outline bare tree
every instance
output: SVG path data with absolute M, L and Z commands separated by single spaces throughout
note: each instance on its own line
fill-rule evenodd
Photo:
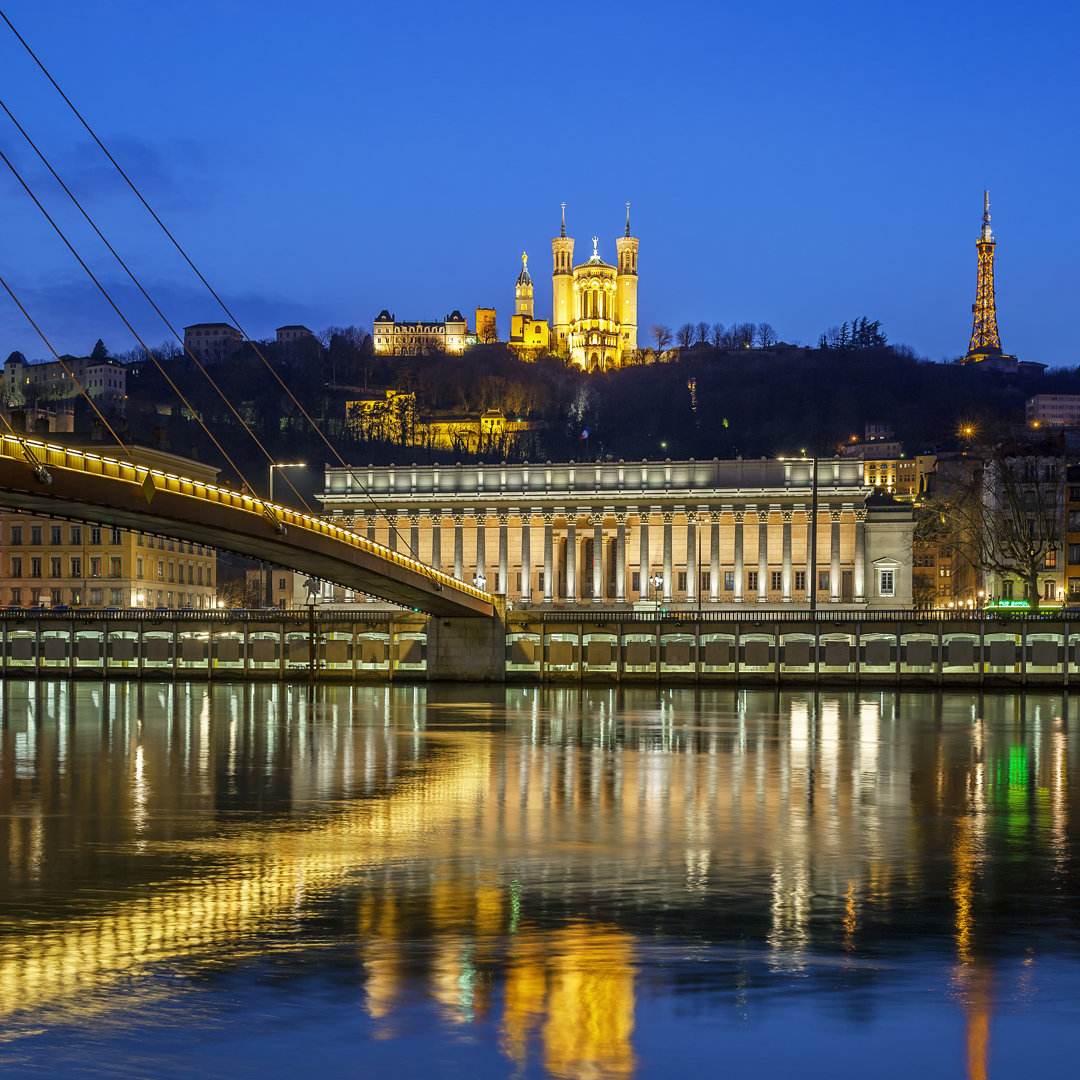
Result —
M 760 348 L 769 348 L 776 344 L 777 340 L 776 334 L 774 328 L 768 322 L 763 322 L 757 325 L 757 343 Z
M 683 347 L 688 347 L 693 344 L 695 335 L 695 328 L 693 324 L 689 323 L 685 323 L 677 329 L 676 338 L 678 344 Z
M 749 348 L 753 346 L 756 336 L 756 327 L 753 322 L 735 324 L 731 331 L 734 343 L 736 347 Z
M 656 348 L 658 355 L 671 345 L 672 337 L 672 332 L 670 328 L 662 324 L 656 324 L 651 327 L 650 332 L 653 339 L 656 343 Z
M 951 500 L 935 500 L 954 555 L 967 561 L 978 572 L 1018 578 L 1024 583 L 1025 598 L 1033 611 L 1039 607 L 1039 579 L 1046 569 L 1058 564 L 1064 532 L 1064 491 L 1065 469 L 1060 447 L 1050 442 L 1041 444 L 1009 442 L 982 448 L 982 465 L 971 470 L 970 479 Z
M 696 328 L 696 344 L 706 344 L 708 340 L 709 326 L 707 323 L 702 321 L 697 323 Z
M 709 339 L 714 348 L 720 348 L 723 343 L 725 335 L 725 329 L 722 323 L 717 322 L 712 324 Z

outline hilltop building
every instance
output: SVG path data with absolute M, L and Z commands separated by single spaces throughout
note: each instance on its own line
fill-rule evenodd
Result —
M 632 357 L 637 348 L 637 315 L 638 239 L 631 236 L 628 202 L 625 235 L 616 240 L 617 266 L 605 263 L 598 253 L 598 238 L 593 236 L 593 255 L 585 262 L 574 266 L 574 239 L 566 235 L 564 202 L 560 237 L 553 238 L 553 300 L 551 324 L 551 348 L 565 351 L 576 365 L 587 371 L 605 371 L 620 366 Z
M 202 323 L 184 327 L 184 349 L 203 363 L 221 362 L 231 357 L 242 344 L 243 336 L 236 327 L 228 323 Z
M 549 348 L 550 334 L 548 321 L 534 318 L 534 297 L 532 280 L 527 268 L 527 253 L 522 252 L 522 267 L 515 286 L 515 312 L 512 318 L 509 344 L 520 357 L 530 359 Z
M 396 316 L 383 309 L 374 321 L 374 351 L 378 355 L 408 356 L 440 351 L 453 355 L 463 354 L 466 346 L 467 324 L 465 317 L 456 309 L 441 322 L 396 322 Z
M 64 356 L 62 360 L 28 363 L 20 353 L 12 353 L 5 362 L 3 372 L 3 401 L 10 409 L 80 397 L 84 393 L 102 411 L 124 412 L 126 399 L 126 369 L 120 361 L 106 357 L 82 357 Z

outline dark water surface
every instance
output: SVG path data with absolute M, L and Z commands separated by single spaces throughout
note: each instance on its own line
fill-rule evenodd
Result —
M 899 1078 L 1073 1076 L 1080 1053 L 1080 919 L 1077 856 L 1080 703 L 1049 695 L 899 694 L 873 692 L 663 691 L 385 687 L 294 688 L 266 685 L 105 685 L 8 681 L 0 700 L 0 1077 L 221 1077 L 392 1076 L 621 1078 L 678 1076 Z

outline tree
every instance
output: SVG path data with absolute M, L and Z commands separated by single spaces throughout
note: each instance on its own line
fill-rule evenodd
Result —
M 670 328 L 662 324 L 656 324 L 651 327 L 650 332 L 651 336 L 655 340 L 658 357 L 671 344 L 672 338 L 672 332 Z
M 1025 598 L 1033 611 L 1039 609 L 1039 577 L 1059 559 L 1064 530 L 1064 491 L 1065 469 L 1060 446 L 1053 440 L 1043 443 L 1010 441 L 981 448 L 981 467 L 973 467 L 954 500 L 936 502 L 954 554 L 967 561 L 976 571 L 1006 578 L 1019 577 L 1024 584 Z
M 102 340 L 98 339 L 93 348 L 90 355 L 91 362 L 100 363 L 108 359 L 108 351 Z
M 775 330 L 768 322 L 758 324 L 756 333 L 758 346 L 763 349 L 772 347 L 777 341 Z
M 683 347 L 689 347 L 694 343 L 695 337 L 695 324 L 685 323 L 678 329 L 676 337 L 678 344 Z
M 722 323 L 717 322 L 712 324 L 709 340 L 713 347 L 719 349 L 723 343 L 725 335 L 725 329 Z
M 706 322 L 701 321 L 696 324 L 696 337 L 695 344 L 705 344 L 708 342 L 709 326 Z

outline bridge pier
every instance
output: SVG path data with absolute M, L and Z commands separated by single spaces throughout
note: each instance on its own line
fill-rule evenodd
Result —
M 469 617 L 465 618 L 432 617 L 427 624 L 427 681 L 476 682 L 506 682 L 506 657 L 505 598 L 498 595 L 495 599 L 496 612 L 492 618 Z

